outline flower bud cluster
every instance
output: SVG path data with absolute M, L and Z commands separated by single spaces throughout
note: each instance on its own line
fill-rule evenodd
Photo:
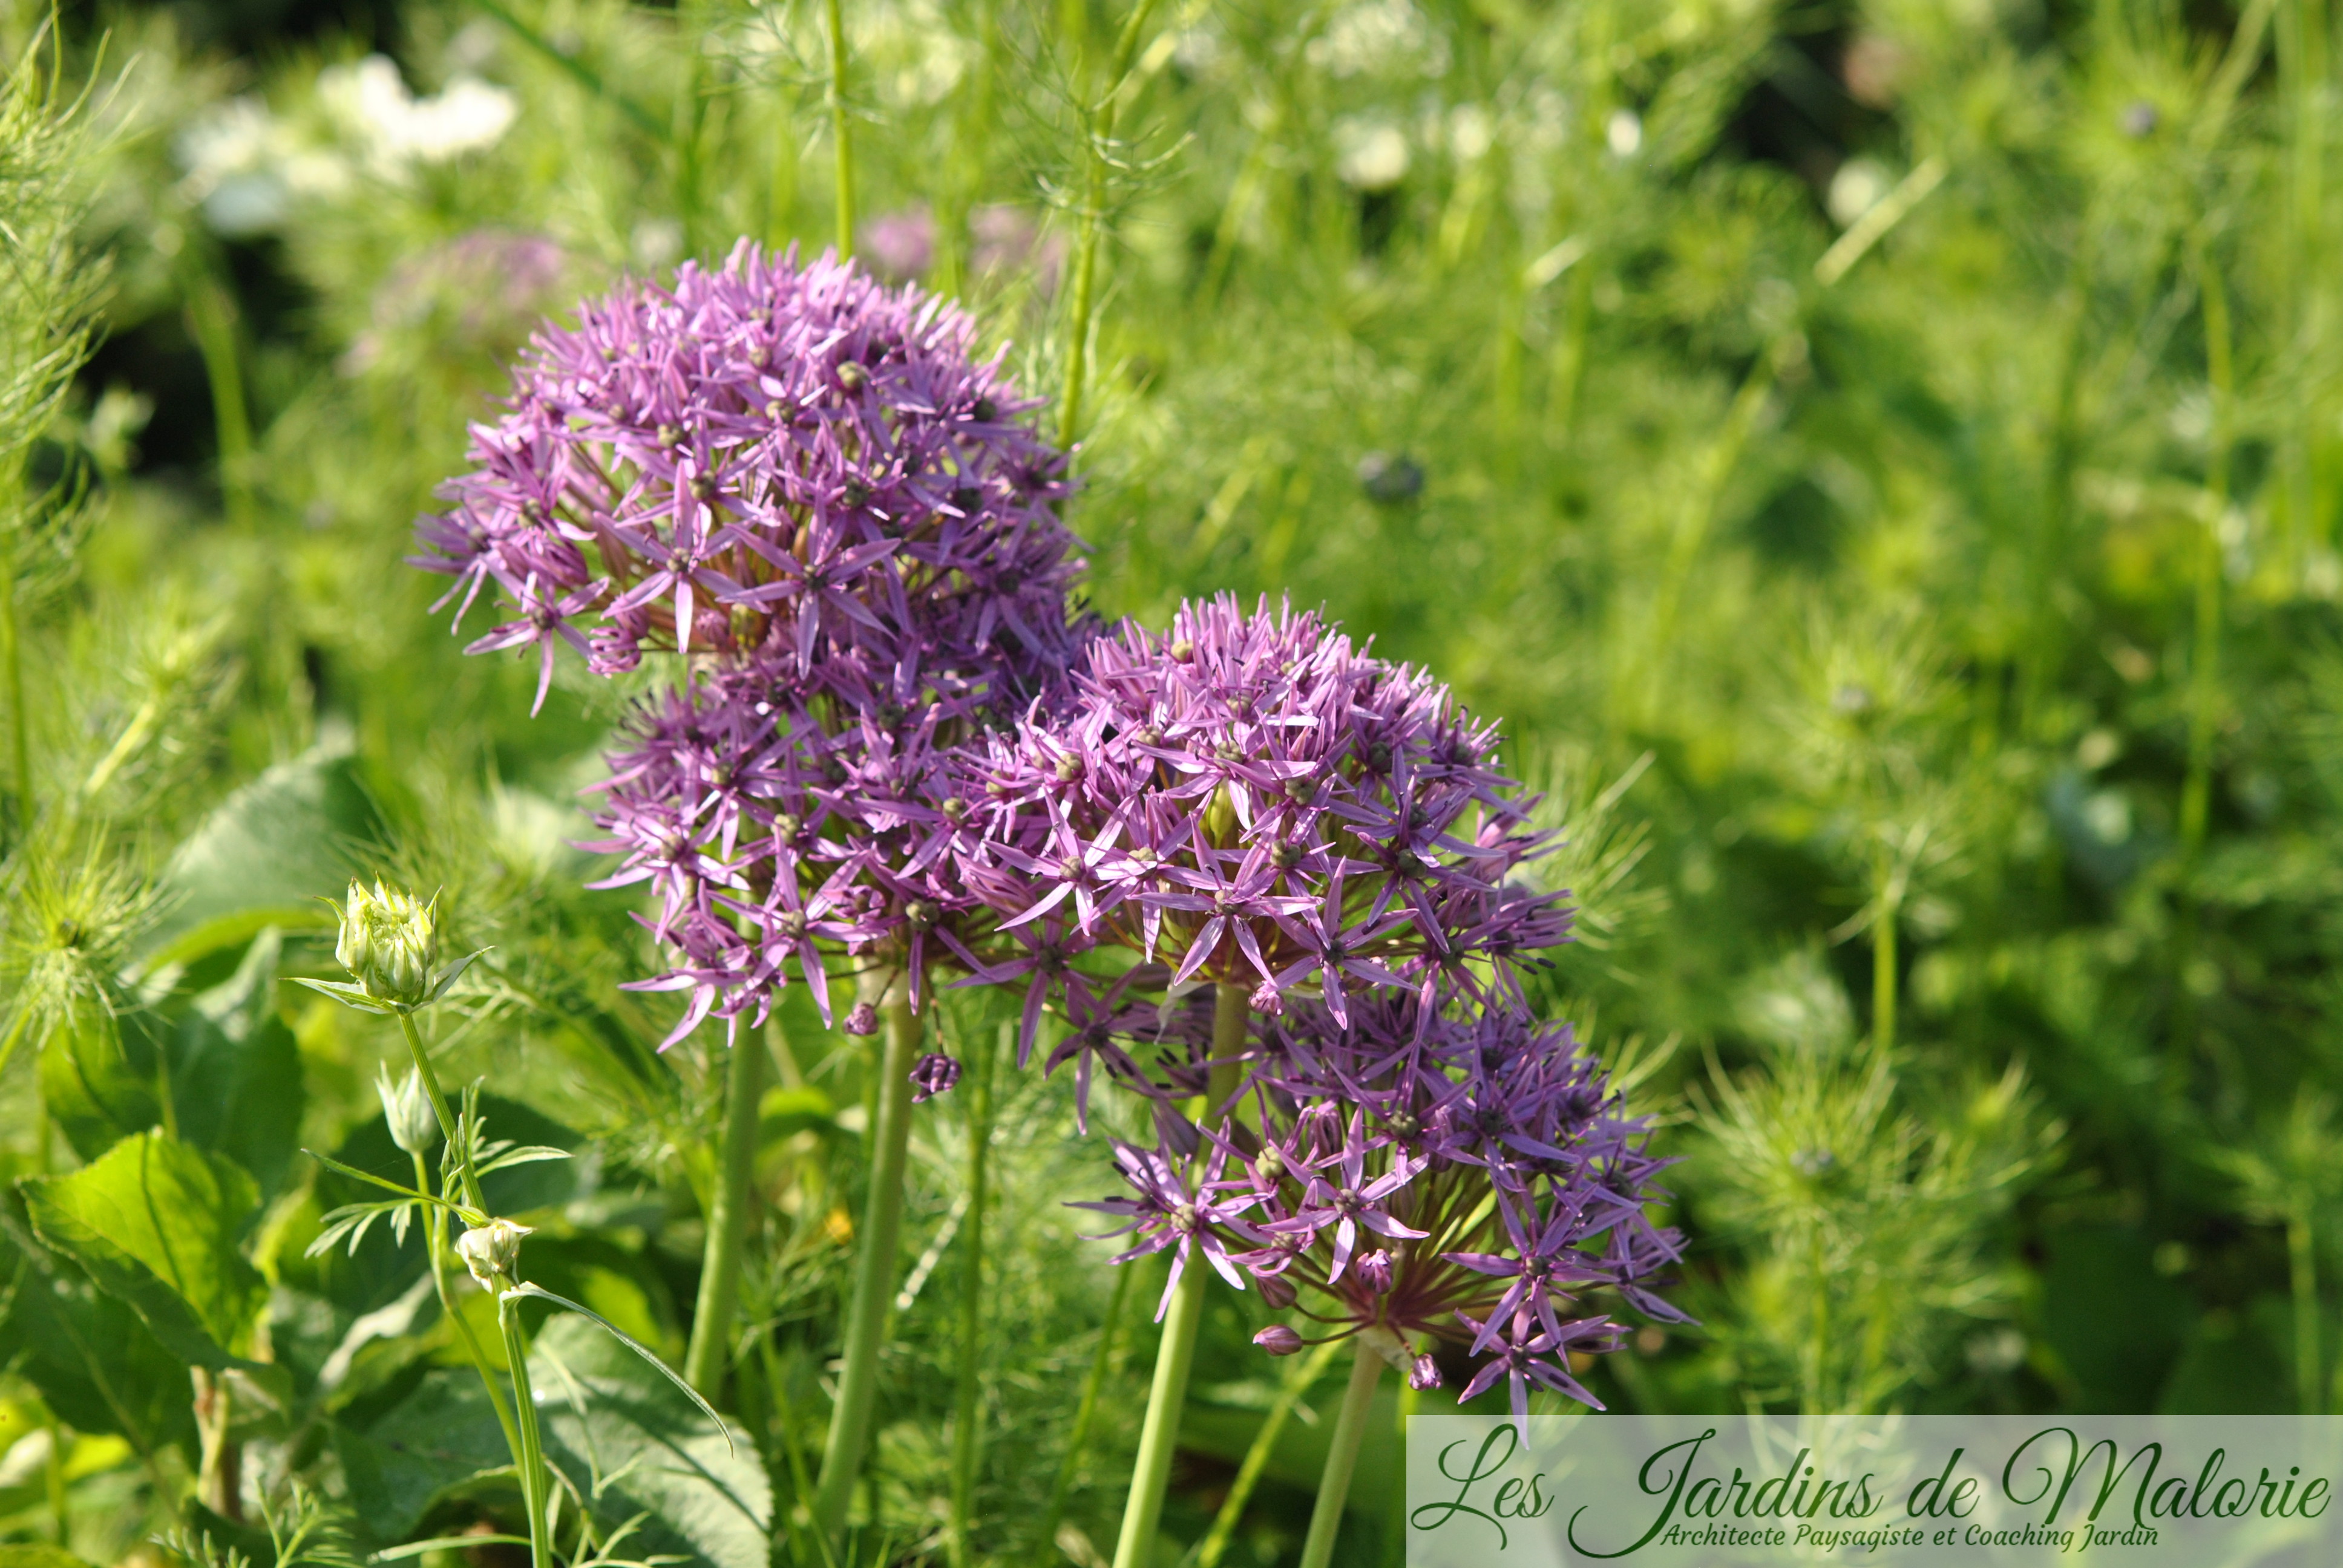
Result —
M 436 897 L 427 904 L 404 890 L 389 888 L 377 880 L 371 889 L 354 879 L 342 907 L 336 956 L 367 997 L 395 1007 L 414 1008 L 429 1000 L 441 950 Z

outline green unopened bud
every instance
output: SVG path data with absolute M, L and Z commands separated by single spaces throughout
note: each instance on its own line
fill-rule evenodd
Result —
M 534 1229 L 505 1219 L 496 1219 L 484 1225 L 468 1230 L 454 1245 L 475 1281 L 491 1291 L 500 1288 L 499 1278 L 511 1278 L 522 1241 Z
M 437 1146 L 442 1132 L 418 1070 L 410 1069 L 403 1082 L 394 1080 L 386 1067 L 377 1067 L 377 1089 L 393 1141 L 401 1151 L 415 1154 L 426 1154 Z
M 439 953 L 435 900 L 426 905 L 406 891 L 387 889 L 378 880 L 370 890 L 354 879 L 342 915 L 336 956 L 368 997 L 397 1007 L 416 1008 L 428 1000 Z

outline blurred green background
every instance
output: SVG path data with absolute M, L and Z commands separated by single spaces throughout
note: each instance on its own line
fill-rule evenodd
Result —
M 1540 998 L 1618 1066 L 1673 1154 L 1694 1330 L 1647 1331 L 1590 1375 L 1605 1400 L 1644 1410 L 2330 1411 L 2343 1399 L 2343 1163 L 2334 1096 L 2343 1086 L 2343 186 L 2334 11 L 2318 1 L 1157 0 L 1110 81 L 1125 10 L 1101 0 L 845 0 L 858 248 L 867 265 L 965 297 L 1030 389 L 1054 395 L 1067 357 L 1069 257 L 1087 211 L 1104 235 L 1078 501 L 1096 608 L 1157 620 L 1188 594 L 1291 595 L 1446 679 L 1506 729 L 1508 760 L 1572 841 L 1544 875 L 1584 911 Z M 468 1001 L 458 1060 L 592 1157 L 537 1204 L 574 1291 L 675 1352 L 696 1269 L 715 1098 L 704 1041 L 656 1060 L 667 1004 L 615 990 L 652 965 L 622 894 L 588 894 L 578 798 L 630 689 L 568 669 L 532 721 L 533 668 L 464 657 L 402 553 L 532 324 L 589 290 L 753 238 L 820 249 L 837 224 L 826 40 L 818 6 L 580 0 L 233 1 L 61 15 L 67 76 L 95 82 L 55 203 L 100 314 L 88 363 L 26 437 L 10 535 L 26 674 L 0 950 L 13 1000 L 126 997 L 172 1029 L 264 957 L 290 973 L 331 971 L 310 904 L 356 866 L 442 888 L 463 941 L 498 948 Z M 1015 1080 L 1005 1113 L 980 1555 L 1075 1562 L 1109 1536 L 1149 1367 L 1144 1332 L 1108 1353 L 1104 1433 L 1056 1545 L 1032 1534 L 1114 1282 L 1059 1205 L 1107 1180 L 1101 1143 L 1072 1140 L 1064 1085 Z M 750 1312 L 771 1328 L 748 1420 L 784 1495 L 789 1447 L 817 1432 L 860 1160 L 861 1070 L 809 1016 L 787 1020 Z M 288 991 L 267 1012 L 299 1066 L 239 1241 L 270 1283 L 279 1359 L 314 1361 L 408 1282 L 298 1260 L 327 1195 L 290 1150 L 379 1139 L 367 1078 L 396 1040 Z M 185 1414 L 70 1405 L 18 1296 L 0 1370 L 0 1539 L 43 1537 L 66 1470 L 78 1551 L 104 1561 L 166 1522 L 188 1459 Z M 899 1556 L 937 1550 L 953 1327 L 944 1269 L 904 1306 L 870 1517 Z M 1277 1383 L 1246 1342 L 1258 1303 L 1217 1297 L 1163 1561 L 1202 1534 Z M 73 1167 L 156 1106 L 72 1124 L 70 1030 L 0 1068 L 9 1173 Z M 1268 1565 L 1296 1551 L 1320 1426 L 1296 1423 L 1223 1560 Z M 963 1112 L 946 1100 L 921 1132 L 907 1256 L 949 1254 Z M 359 1436 L 401 1419 L 446 1336 L 319 1403 Z M 327 1488 L 349 1484 L 343 1441 L 281 1430 L 251 1441 Z M 416 1529 L 498 1516 L 499 1493 L 414 1482 Z M 1360 1485 L 1358 1560 L 1398 1559 L 1391 1488 Z M 960 1000 L 947 1038 L 989 1036 L 984 1002 Z M 44 15 L 18 0 L 5 46 L 17 59 Z

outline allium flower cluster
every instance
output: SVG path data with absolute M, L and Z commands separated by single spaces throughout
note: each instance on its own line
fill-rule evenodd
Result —
M 940 921 L 973 905 L 950 877 L 946 752 L 1061 687 L 1068 662 L 1094 628 L 1068 608 L 1081 560 L 1053 507 L 1067 492 L 1061 458 L 1019 419 L 1036 405 L 970 354 L 970 318 L 912 289 L 888 290 L 849 264 L 771 257 L 745 242 L 714 272 L 686 264 L 667 288 L 632 283 L 582 307 L 575 328 L 540 330 L 522 359 L 507 415 L 473 431 L 474 470 L 449 486 L 450 511 L 421 524 L 426 567 L 457 577 L 458 620 L 485 591 L 516 612 L 470 649 L 536 648 L 542 704 L 558 643 L 569 642 L 605 675 L 634 668 L 648 649 L 685 653 L 681 688 L 639 709 L 606 784 L 600 849 L 624 858 L 602 887 L 649 883 L 659 909 L 651 928 L 677 956 L 674 969 L 642 985 L 692 993 L 673 1042 L 709 1016 L 761 1018 L 793 968 L 831 1016 L 823 953 L 835 949 L 907 971 L 916 1004 Z
M 1095 948 L 1118 947 L 1166 968 L 1172 992 L 1205 981 L 1245 987 L 1253 1010 L 1274 1016 L 1291 997 L 1321 998 L 1339 1023 L 1362 989 L 1453 985 L 1480 995 L 1513 995 L 1514 962 L 1566 939 L 1569 920 L 1559 899 L 1508 884 L 1511 872 L 1546 846 L 1494 764 L 1495 730 L 1472 721 L 1444 688 L 1420 671 L 1370 657 L 1316 615 L 1262 606 L 1251 615 L 1229 596 L 1182 608 L 1161 636 L 1131 624 L 1091 643 L 1059 711 L 1033 713 L 1014 733 L 991 737 L 967 793 L 978 814 L 957 847 L 958 877 L 1018 945 L 1011 956 L 970 963 L 986 980 L 1022 980 L 1027 991 L 1023 1051 L 1049 993 L 1081 1012 L 1094 983 L 1071 961 Z
M 717 270 L 687 263 L 666 288 L 636 282 L 582 306 L 573 329 L 543 328 L 522 355 L 506 415 L 472 429 L 469 471 L 445 488 L 451 509 L 419 524 L 420 566 L 453 576 L 458 623 L 485 592 L 508 615 L 468 650 L 537 649 L 541 705 L 558 645 L 567 641 L 603 674 L 633 669 L 646 651 L 664 649 L 756 665 L 793 706 L 830 700 L 858 710 L 940 697 L 1018 704 L 1061 670 L 1078 638 L 1065 600 L 1080 567 L 1051 505 L 1068 493 L 1063 459 L 1016 418 L 1030 408 L 992 364 L 970 359 L 971 319 L 913 288 L 890 291 L 847 262 L 774 257 L 744 240 Z
M 1136 1195 L 1083 1205 L 1121 1216 L 1136 1242 L 1117 1262 L 1171 1250 L 1175 1277 L 1200 1259 L 1236 1284 L 1249 1279 L 1273 1307 L 1295 1307 L 1330 1339 L 1361 1335 L 1423 1391 L 1449 1381 L 1442 1361 L 1472 1365 L 1461 1400 L 1506 1382 L 1518 1416 L 1533 1385 L 1601 1407 L 1572 1371 L 1571 1356 L 1615 1350 L 1624 1332 L 1597 1292 L 1663 1322 L 1685 1321 L 1653 1288 L 1681 1251 L 1680 1234 L 1652 1222 L 1655 1175 L 1669 1162 L 1648 1152 L 1646 1123 L 1630 1117 L 1566 1025 L 1543 1024 L 1510 1000 L 1489 1004 L 1445 989 L 1430 1008 L 1412 990 L 1353 999 L 1340 1020 L 1327 1002 L 1299 1004 L 1260 1022 L 1238 1108 L 1223 1126 L 1199 1128 L 1161 1109 L 1155 1149 L 1118 1143 L 1117 1163 Z M 1281 1324 L 1258 1338 L 1270 1354 L 1290 1353 L 1310 1340 Z

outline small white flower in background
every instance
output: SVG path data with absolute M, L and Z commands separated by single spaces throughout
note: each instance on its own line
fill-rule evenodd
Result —
M 256 234 L 277 226 L 288 218 L 296 194 L 331 190 L 347 183 L 351 174 L 345 161 L 302 147 L 297 130 L 274 115 L 258 96 L 246 95 L 208 107 L 182 128 L 174 145 L 175 158 L 186 172 L 179 188 L 185 198 L 198 205 L 207 226 L 229 236 Z
M 1476 161 L 1493 145 L 1495 136 L 1495 122 L 1486 109 L 1476 104 L 1466 104 L 1457 107 L 1450 117 L 1448 128 L 1449 146 L 1455 157 L 1462 162 Z
M 1643 126 L 1639 116 L 1632 109 L 1619 108 L 1613 112 L 1606 122 L 1604 134 L 1606 146 L 1613 155 L 1621 158 L 1632 156 L 1640 148 L 1643 138 Z
M 1893 183 L 1887 170 L 1874 159 L 1856 156 L 1841 165 L 1832 178 L 1825 202 L 1830 217 L 1842 227 L 1853 225 L 1888 194 Z
M 495 145 L 518 117 L 518 105 L 514 94 L 472 76 L 458 75 L 437 95 L 418 99 L 409 92 L 394 62 L 377 54 L 354 63 L 328 67 L 318 74 L 317 100 L 337 129 L 359 144 L 381 172 L 396 174 L 413 163 L 438 164 Z
M 324 69 L 315 80 L 316 105 L 324 123 L 277 115 L 256 95 L 209 106 L 180 130 L 173 152 L 186 173 L 180 192 L 201 208 L 206 225 L 223 235 L 245 236 L 281 227 L 303 202 L 337 198 L 353 188 L 361 167 L 377 179 L 399 180 L 415 166 L 442 163 L 496 144 L 518 116 L 515 95 L 473 76 L 458 75 L 438 95 L 418 99 L 410 93 L 394 63 L 379 55 Z
M 1434 33 L 1411 0 L 1364 0 L 1336 12 L 1322 34 L 1305 45 L 1307 61 L 1340 79 L 1366 75 L 1405 74 L 1435 78 L 1444 75 L 1450 62 L 1445 40 Z
M 522 1241 L 533 1231 L 533 1228 L 503 1219 L 493 1220 L 485 1225 L 468 1230 L 454 1245 L 473 1278 L 488 1290 L 497 1290 L 499 1276 L 511 1277 Z
M 1411 158 L 1406 137 L 1400 128 L 1387 120 L 1354 116 L 1337 120 L 1332 128 L 1337 155 L 1336 175 L 1345 184 L 1363 191 L 1379 191 L 1397 186 L 1407 173 Z

